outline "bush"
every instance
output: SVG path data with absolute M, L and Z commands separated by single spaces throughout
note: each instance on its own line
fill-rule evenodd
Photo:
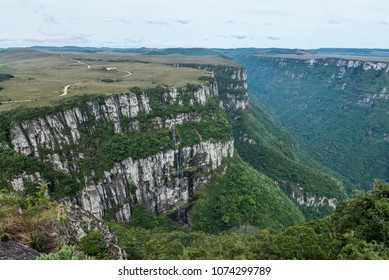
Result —
M 40 255 L 37 259 L 40 260 L 92 260 L 95 258 L 88 256 L 84 256 L 81 252 L 77 251 L 76 247 L 71 245 L 64 245 L 58 252 Z
M 41 186 L 35 193 L 29 194 L 23 194 L 22 192 L 15 194 L 4 191 L 0 192 L 0 236 L 2 240 L 12 239 L 12 240 L 29 246 L 41 252 L 49 252 L 57 249 L 59 241 L 59 214 L 53 202 L 46 196 L 47 190 L 47 186 Z
M 83 252 L 87 255 L 95 257 L 98 259 L 108 259 L 109 255 L 108 252 L 108 248 L 104 240 L 102 233 L 96 230 L 94 230 L 90 232 L 84 237 L 79 241 L 79 246 L 82 251 Z

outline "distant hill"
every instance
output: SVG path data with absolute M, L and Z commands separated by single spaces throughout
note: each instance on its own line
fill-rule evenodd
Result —
M 222 55 L 218 49 L 194 48 L 170 48 L 166 49 L 146 48 L 111 48 L 101 47 L 103 48 L 88 47 L 66 46 L 62 47 L 40 46 L 32 46 L 31 49 L 49 52 L 63 52 L 86 53 L 90 54 L 105 53 L 129 53 L 133 54 L 154 55 L 162 55 L 179 54 L 191 56 L 212 55 Z
M 49 52 L 65 52 L 86 53 L 92 53 L 90 54 L 109 52 L 122 52 L 133 53 L 142 54 L 147 53 L 147 52 L 152 49 L 142 48 L 109 48 L 103 47 L 99 48 L 95 47 L 89 47 L 67 46 L 61 47 L 47 46 L 32 46 L 31 49 Z
M 370 49 L 364 48 L 365 49 L 351 48 L 321 48 L 314 50 L 314 51 L 319 54 L 337 54 L 350 55 L 371 56 L 376 56 L 389 55 L 389 49 L 373 49 L 375 48 Z

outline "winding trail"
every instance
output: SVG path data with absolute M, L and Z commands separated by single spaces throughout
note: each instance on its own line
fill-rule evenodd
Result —
M 71 61 L 76 62 L 87 67 L 87 69 L 91 69 L 92 67 L 91 65 L 78 60 L 73 59 L 68 57 L 66 57 L 62 54 L 61 53 L 60 57 Z M 107 67 L 105 68 L 109 71 L 114 70 L 118 72 L 123 72 L 127 74 L 123 76 L 120 77 L 123 78 L 128 77 L 132 75 L 132 72 L 117 69 L 117 67 Z M 71 86 L 74 86 L 82 83 L 83 82 L 79 82 L 75 83 L 66 85 L 63 89 L 63 93 L 59 96 L 64 96 L 68 95 L 68 91 Z M 4 101 L 3 103 L 5 103 Z
M 85 65 L 89 70 L 91 67 L 91 65 L 85 63 L 78 60 L 77 60 L 70 58 L 66 57 L 61 54 L 61 57 L 65 59 L 69 59 L 68 60 L 76 62 L 82 65 Z
M 62 54 L 61 53 L 61 58 L 76 62 L 87 67 L 87 69 L 91 69 L 92 66 L 91 65 L 78 60 L 73 59 L 68 57 L 66 57 Z M 118 72 L 123 72 L 127 74 L 123 76 L 121 76 L 122 78 L 127 77 L 132 75 L 132 72 L 117 69 L 117 67 L 106 67 L 106 68 L 108 71 L 115 70 Z
M 63 93 L 59 96 L 65 96 L 69 93 L 68 92 L 69 87 L 79 84 L 83 83 L 81 82 L 77 82 L 77 83 L 66 85 L 63 90 Z
M 132 72 L 127 71 L 123 70 L 116 69 L 118 68 L 116 67 L 107 67 L 105 68 L 109 71 L 114 70 L 118 72 L 123 72 L 128 74 L 125 75 L 120 77 L 123 77 L 121 78 L 127 77 L 133 74 L 132 73 Z
M 126 72 L 127 74 L 123 76 L 122 77 L 122 78 L 127 77 L 132 75 L 132 72 L 126 71 L 120 71 L 122 72 Z

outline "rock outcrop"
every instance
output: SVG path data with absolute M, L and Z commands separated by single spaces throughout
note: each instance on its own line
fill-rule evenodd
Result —
M 246 110 L 249 106 L 248 90 L 247 77 L 247 73 L 245 68 L 237 67 L 231 67 L 207 65 L 185 64 L 175 64 L 174 67 L 190 67 L 195 68 L 206 71 L 212 75 L 215 79 L 221 101 L 221 107 L 222 107 L 231 113 L 236 110 L 241 109 Z
M 101 220 L 97 218 L 89 212 L 75 205 L 69 205 L 65 207 L 65 214 L 66 218 L 69 222 L 66 228 L 68 235 L 78 241 L 80 241 L 83 237 L 87 236 L 87 233 L 96 230 L 100 232 L 104 238 L 104 242 L 108 248 L 110 259 L 126 259 L 126 255 L 124 251 L 117 245 L 117 237 Z
M 39 252 L 27 246 L 13 241 L 3 242 L 0 241 L 0 260 L 35 260 L 40 254 Z
M 14 190 L 19 191 L 23 190 L 26 183 L 31 182 L 41 182 L 39 183 L 44 184 L 46 183 L 44 180 L 43 181 L 39 172 L 37 172 L 33 174 L 26 174 L 24 171 L 19 177 L 15 178 L 9 182 Z
M 151 212 L 161 213 L 176 210 L 181 207 L 193 197 L 193 193 L 199 185 L 208 183 L 211 175 L 211 171 L 215 169 L 222 164 L 223 159 L 233 156 L 234 149 L 233 140 L 223 143 L 206 141 L 192 147 L 186 147 L 157 154 L 150 157 L 138 160 L 126 159 L 118 163 L 109 171 L 105 172 L 105 177 L 96 183 L 88 183 L 81 195 L 81 206 L 99 218 L 102 218 L 106 210 L 114 208 L 118 210 L 113 214 L 118 221 L 125 222 L 131 218 L 131 207 L 134 203 L 143 205 Z

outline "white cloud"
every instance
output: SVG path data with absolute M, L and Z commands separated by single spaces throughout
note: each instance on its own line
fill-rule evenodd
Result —
M 272 36 L 268 36 L 267 39 L 274 41 L 277 41 L 282 39 L 280 37 Z
M 46 14 L 45 13 L 43 20 L 44 18 L 44 21 L 50 24 L 53 24 L 58 25 L 58 23 L 56 19 L 52 16 L 50 16 Z
M 248 38 L 248 36 L 244 35 L 232 35 L 231 37 L 236 39 L 243 40 Z
M 336 24 L 337 25 L 341 23 L 337 21 L 332 19 L 329 19 L 327 22 L 331 24 Z
M 189 21 L 187 20 L 175 20 L 175 22 L 182 24 L 188 24 Z
M 185 47 L 279 47 L 302 48 L 335 47 L 376 47 L 387 48 L 389 44 L 385 32 L 388 25 L 389 0 L 294 0 L 264 0 L 260 1 L 250 0 L 172 0 L 166 1 L 144 0 L 112 0 L 108 2 L 104 0 L 6 0 L 1 9 L 0 25 L 2 38 L 9 38 L 7 45 L 17 44 L 27 46 L 34 40 L 44 40 L 48 38 L 59 41 L 56 44 L 93 44 L 98 47 L 101 42 L 114 42 L 113 45 L 136 46 L 142 43 L 147 47 L 162 47 L 166 46 Z M 91 34 L 81 43 L 81 38 L 73 38 L 75 31 L 80 34 Z M 0 41 L 0 47 L 5 46 L 5 41 Z M 266 37 L 266 34 L 277 34 L 270 36 Z M 125 41 L 130 37 L 132 41 Z
M 119 19 L 120 22 L 127 24 L 132 24 L 132 22 L 128 20 L 124 19 Z
M 153 25 L 169 25 L 169 23 L 167 22 L 162 21 L 150 20 L 146 20 L 146 23 Z

